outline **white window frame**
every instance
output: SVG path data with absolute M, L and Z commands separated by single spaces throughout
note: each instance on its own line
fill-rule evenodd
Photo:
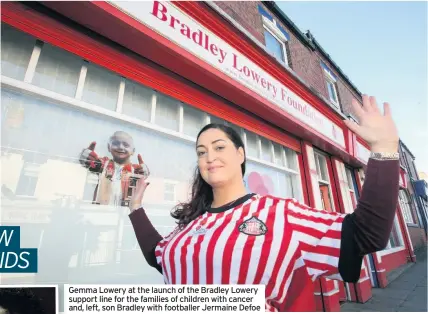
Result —
M 262 16 L 264 29 L 270 33 L 280 44 L 282 46 L 283 56 L 284 60 L 277 60 L 283 63 L 288 67 L 289 67 L 289 65 L 287 53 L 288 53 L 286 43 L 288 40 L 285 36 L 277 26 L 277 24 L 275 20 L 271 21 L 267 18 L 264 16 Z M 265 46 L 266 48 L 267 50 L 267 46 Z
M 333 88 L 334 94 L 336 98 L 337 101 L 336 101 L 330 97 L 330 95 L 329 91 L 327 90 L 330 102 L 335 106 L 335 107 L 340 108 L 340 106 L 338 94 L 336 86 L 337 81 L 336 80 L 327 70 L 323 68 L 325 79 L 326 77 L 326 84 L 331 84 Z M 328 89 L 328 85 L 327 88 Z

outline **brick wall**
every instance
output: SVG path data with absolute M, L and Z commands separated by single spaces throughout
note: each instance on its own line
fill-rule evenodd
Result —
M 417 250 L 427 244 L 427 239 L 423 228 L 408 226 L 409 233 L 412 243 L 414 250 Z
M 215 1 L 215 4 L 219 7 L 239 24 L 243 27 L 250 33 L 259 41 L 264 44 L 264 34 L 262 20 L 261 16 L 258 11 L 258 6 L 259 2 L 253 1 Z

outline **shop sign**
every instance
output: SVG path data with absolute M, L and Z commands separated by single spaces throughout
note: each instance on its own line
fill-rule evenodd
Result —
M 344 148 L 345 142 L 343 130 L 324 115 L 249 59 L 203 26 L 177 8 L 172 3 L 155 1 L 139 2 L 133 2 L 111 1 L 112 4 L 122 11 L 158 33 L 172 42 L 183 48 L 198 58 L 214 67 L 231 78 L 259 95 L 266 100 L 279 107 L 287 113 Z

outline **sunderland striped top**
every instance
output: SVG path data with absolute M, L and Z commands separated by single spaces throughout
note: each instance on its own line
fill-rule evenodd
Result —
M 346 215 L 316 210 L 291 199 L 283 199 L 271 196 L 262 196 L 251 194 L 240 199 L 238 206 L 210 210 L 193 221 L 181 230 L 177 229 L 159 242 L 155 249 L 156 260 L 161 267 L 165 282 L 169 284 L 264 284 L 266 288 L 266 311 L 281 310 L 286 301 L 289 288 L 296 270 L 304 267 L 313 280 L 320 276 L 326 276 L 332 279 L 341 279 L 338 269 L 340 252 L 342 223 Z

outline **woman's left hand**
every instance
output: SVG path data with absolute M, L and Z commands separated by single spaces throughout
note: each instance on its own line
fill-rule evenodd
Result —
M 384 103 L 384 114 L 381 113 L 377 105 L 375 97 L 364 95 L 362 96 L 363 102 L 363 107 L 355 100 L 352 101 L 352 107 L 355 115 L 359 122 L 359 124 L 348 120 L 344 122 L 350 130 L 354 132 L 369 144 L 372 152 L 393 153 L 398 152 L 398 148 L 399 138 L 397 129 L 391 115 L 389 103 Z

